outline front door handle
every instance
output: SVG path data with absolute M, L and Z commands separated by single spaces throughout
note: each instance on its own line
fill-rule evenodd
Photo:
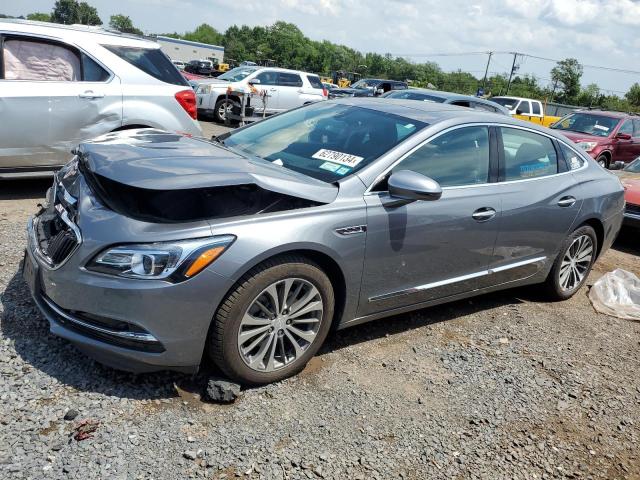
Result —
M 561 207 L 569 207 L 573 206 L 576 202 L 576 198 L 572 196 L 565 196 L 560 199 L 557 204 Z
M 105 96 L 104 93 L 95 92 L 91 90 L 88 90 L 84 92 L 79 94 L 79 97 L 82 98 L 92 99 L 97 98 L 102 98 Z
M 472 215 L 473 219 L 479 222 L 483 222 L 492 219 L 496 214 L 496 210 L 490 207 L 484 207 L 476 210 Z

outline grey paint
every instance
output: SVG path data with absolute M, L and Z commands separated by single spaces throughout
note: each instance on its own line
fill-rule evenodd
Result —
M 385 192 L 369 192 L 370 188 L 407 153 L 445 130 L 472 124 L 517 126 L 552 137 L 572 148 L 571 142 L 549 130 L 498 115 L 421 102 L 368 99 L 346 99 L 338 102 L 375 108 L 427 122 L 431 124 L 359 172 L 340 180 L 338 188 L 331 187 L 334 197 L 329 204 L 289 211 L 179 224 L 154 224 L 127 218 L 104 207 L 82 181 L 78 224 L 84 240 L 74 255 L 61 267 L 52 271 L 40 262 L 44 294 L 62 309 L 88 312 L 132 322 L 146 329 L 166 346 L 166 352 L 151 354 L 109 345 L 62 327 L 44 305 L 39 292 L 35 292 L 36 300 L 50 321 L 53 333 L 67 338 L 98 360 L 124 369 L 138 371 L 165 368 L 195 370 L 200 364 L 211 319 L 226 293 L 240 277 L 260 262 L 280 253 L 303 250 L 334 260 L 344 277 L 345 304 L 340 317 L 335 319 L 340 328 L 389 315 L 508 287 L 543 282 L 566 234 L 585 221 L 598 221 L 604 231 L 603 249 L 609 248 L 622 223 L 623 191 L 619 180 L 581 152 L 575 151 L 585 161 L 581 169 L 536 180 L 444 188 L 441 199 L 398 204 Z M 162 281 L 126 279 L 88 272 L 83 265 L 104 248 L 118 243 L 167 241 L 213 235 L 230 234 L 237 236 L 235 243 L 203 272 L 183 283 L 171 284 Z M 93 151 L 114 162 L 122 162 L 122 172 L 130 172 L 127 159 L 138 164 L 153 146 L 135 147 L 135 139 L 122 137 Z M 193 144 L 179 140 L 167 151 L 186 162 L 198 163 L 199 156 L 181 148 Z M 497 211 L 491 218 L 474 218 L 474 213 L 486 207 Z M 559 207 L 558 201 L 569 194 L 578 200 L 570 207 Z M 175 164 L 165 163 L 166 177 L 173 177 Z M 225 163 L 226 153 L 218 157 L 210 150 L 211 161 Z M 169 160 L 156 155 L 148 158 L 151 165 Z M 299 195 L 308 187 L 295 178 Z M 333 279 L 335 289 L 343 288 L 337 279 Z M 152 168 L 158 182 L 163 177 Z M 97 160 L 93 168 L 105 168 Z M 309 189 L 317 182 L 307 179 Z M 131 183 L 141 179 L 132 175 Z

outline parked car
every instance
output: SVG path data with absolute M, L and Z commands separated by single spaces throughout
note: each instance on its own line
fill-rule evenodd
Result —
M 181 61 L 172 61 L 172 62 L 176 67 L 177 69 L 183 71 L 185 67 L 185 63 Z
M 572 113 L 564 117 L 550 127 L 561 132 L 596 160 L 603 167 L 608 169 L 616 160 L 628 163 L 640 156 L 640 119 L 637 115 L 624 113 L 592 110 L 585 110 Z
M 498 96 L 490 98 L 490 100 L 503 106 L 508 109 L 510 114 L 516 118 L 538 124 L 547 127 L 559 120 L 560 116 L 546 115 L 544 105 L 538 100 L 519 97 Z
M 185 65 L 184 70 L 186 72 L 204 76 L 211 76 L 212 72 L 212 63 L 209 61 L 196 60 L 192 60 Z
M 327 82 L 322 82 L 323 85 L 326 90 L 330 93 L 332 90 L 340 88 L 339 86 L 333 83 Z
M 379 318 L 500 289 L 541 283 L 552 299 L 568 299 L 583 286 L 595 260 L 609 248 L 620 228 L 624 203 L 622 185 L 614 175 L 601 169 L 561 134 L 504 116 L 435 103 L 358 98 L 317 103 L 278 115 L 207 141 L 153 130 L 118 132 L 81 144 L 74 159 L 58 173 L 44 208 L 30 220 L 23 276 L 53 333 L 69 340 L 102 363 L 132 371 L 171 369 L 194 372 L 206 353 L 230 377 L 248 385 L 278 381 L 301 370 L 320 347 L 332 326 L 340 329 Z
M 625 199 L 626 203 L 625 208 L 623 225 L 633 227 L 640 228 L 640 157 L 625 165 L 620 161 L 616 163 L 615 168 L 622 170 L 614 172 L 620 179 L 625 191 Z
M 184 78 L 155 42 L 94 27 L 72 26 L 0 18 L 0 57 L 4 57 L 4 68 L 0 70 L 0 176 L 42 175 L 67 163 L 70 150 L 81 141 L 112 131 L 143 126 L 201 135 L 201 130 L 196 118 L 195 95 Z
M 378 96 L 383 94 L 392 90 L 406 90 L 409 85 L 405 82 L 393 80 L 375 79 L 361 79 L 353 84 L 349 87 L 334 89 L 330 91 L 330 98 L 357 97 Z
M 391 91 L 380 96 L 383 98 L 415 100 L 429 102 L 443 103 L 486 111 L 505 115 L 509 115 L 509 111 L 501 105 L 485 99 L 477 97 L 427 89 L 411 88 L 412 89 Z
M 236 91 L 248 91 L 252 88 L 257 91 L 266 91 L 266 103 L 256 97 L 250 100 L 256 114 L 268 113 L 272 114 L 281 112 L 304 105 L 327 99 L 328 94 L 317 75 L 301 71 L 253 66 L 235 68 L 209 81 L 203 81 L 196 92 L 198 110 L 202 116 L 213 116 L 215 120 L 221 122 L 225 120 L 226 112 L 236 106 L 240 107 L 240 98 L 236 95 L 226 95 L 228 87 Z

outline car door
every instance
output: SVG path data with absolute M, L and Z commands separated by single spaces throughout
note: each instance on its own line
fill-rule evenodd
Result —
M 632 141 L 633 139 L 632 157 L 630 161 L 634 160 L 640 156 L 640 120 L 633 119 L 633 132 Z
M 247 83 L 250 78 L 258 79 L 260 83 L 255 85 L 255 86 L 259 92 L 264 92 L 264 95 L 254 95 L 251 100 L 251 105 L 253 105 L 256 113 L 261 114 L 265 111 L 268 113 L 273 113 L 281 111 L 279 101 L 278 72 L 271 70 L 262 70 L 255 76 L 247 78 Z
M 613 161 L 621 160 L 625 162 L 630 162 L 635 158 L 634 153 L 636 148 L 634 141 L 640 140 L 640 139 L 633 139 L 634 131 L 633 121 L 630 119 L 626 119 L 620 126 L 616 133 L 616 137 L 619 134 L 626 134 L 632 137 L 630 138 L 616 138 L 615 142 L 615 154 Z
M 284 111 L 301 106 L 304 102 L 303 97 L 303 83 L 300 75 L 292 72 L 279 72 L 277 85 L 279 97 L 279 111 Z
M 398 204 L 385 188 L 388 175 L 364 195 L 367 208 L 367 232 L 365 262 L 358 315 L 364 315 L 433 300 L 473 290 L 483 283 L 479 278 L 488 275 L 487 267 L 492 257 L 501 207 L 490 173 L 490 139 L 493 135 L 488 126 L 468 126 L 454 128 L 437 135 L 412 151 L 391 169 L 390 173 L 402 170 L 411 170 L 429 176 L 439 182 L 443 189 L 441 198 L 434 201 L 418 201 Z
M 70 150 L 80 142 L 112 130 L 122 125 L 122 95 L 119 79 L 85 53 L 74 47 L 61 42 L 29 36 L 5 35 L 2 46 L 4 74 L 1 81 L 0 114 L 3 120 L 3 126 L 0 130 L 0 168 L 15 168 L 35 170 L 64 164 L 70 157 Z
M 574 176 L 563 164 L 564 160 L 558 150 L 558 143 L 551 137 L 536 131 L 516 126 L 499 128 L 500 180 L 496 186 L 502 201 L 502 213 L 499 223 L 499 231 L 490 268 L 493 272 L 491 276 L 492 284 L 498 285 L 530 277 L 539 271 L 544 265 L 554 261 L 557 252 L 571 229 L 581 207 L 583 199 Z M 576 159 L 566 159 L 572 165 L 576 164 Z

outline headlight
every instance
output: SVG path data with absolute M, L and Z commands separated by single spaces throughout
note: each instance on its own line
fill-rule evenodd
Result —
M 578 145 L 577 146 L 587 152 L 591 151 L 598 145 L 597 142 L 580 142 L 576 144 Z
M 86 266 L 87 270 L 123 277 L 141 279 L 162 279 L 172 282 L 180 282 L 196 275 L 210 264 L 217 258 L 232 244 L 236 237 L 232 235 L 223 235 L 206 238 L 174 242 L 142 244 L 131 244 L 112 247 L 102 252 L 92 259 Z
M 202 94 L 209 94 L 211 91 L 211 85 L 200 85 L 198 88 L 197 93 Z

